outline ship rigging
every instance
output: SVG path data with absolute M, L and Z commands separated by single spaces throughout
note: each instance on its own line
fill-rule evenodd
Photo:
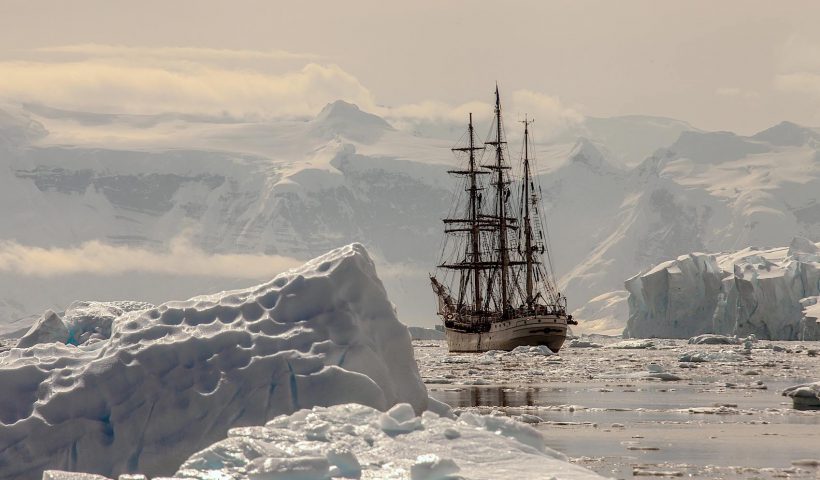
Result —
M 544 326 L 541 338 L 530 328 L 525 335 L 502 341 L 496 338 L 501 347 L 532 343 L 561 347 L 568 322 L 574 323 L 566 313 L 566 298 L 555 288 L 541 203 L 541 191 L 535 179 L 530 128 L 533 120 L 523 119 L 524 132 L 519 176 L 513 175 L 505 136 L 499 91 L 496 86 L 493 123 L 487 141 L 482 144 L 476 142 L 473 120 L 470 113 L 465 142 L 452 150 L 462 160 L 463 168 L 448 171 L 461 179 L 461 187 L 456 192 L 454 208 L 444 222 L 445 239 L 438 267 L 443 281 L 431 275 L 431 282 L 438 299 L 438 313 L 443 318 L 451 350 L 482 350 L 482 333 L 485 346 L 493 343 L 491 333 L 502 324 L 508 327 L 513 324 L 537 324 L 536 331 L 544 321 L 557 325 Z M 463 342 L 450 343 L 450 337 L 479 334 L 479 338 L 471 338 L 466 348 Z

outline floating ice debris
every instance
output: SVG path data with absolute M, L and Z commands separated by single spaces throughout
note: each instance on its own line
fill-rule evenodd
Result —
M 544 345 L 532 346 L 523 346 L 523 345 L 514 348 L 510 353 L 514 354 L 518 354 L 539 355 L 547 356 L 556 355 L 548 347 Z
M 816 468 L 820 467 L 820 459 L 798 459 L 800 460 L 795 460 L 790 463 L 795 466 L 799 466 Z
M 439 363 L 462 364 L 472 363 L 473 360 L 464 356 L 458 355 L 448 355 L 441 359 Z
M 602 348 L 604 345 L 586 340 L 575 339 L 570 342 L 568 346 L 571 348 Z
M 100 475 L 84 473 L 78 473 L 52 470 L 48 470 L 44 472 L 43 471 L 42 480 L 112 480 L 107 477 Z
M 810 383 L 793 386 L 786 389 L 781 394 L 792 398 L 794 409 L 820 409 L 820 382 L 813 382 L 815 383 Z
M 275 416 L 318 405 L 354 402 L 385 410 L 397 403 L 410 403 L 417 414 L 428 406 L 427 393 L 418 373 L 407 328 L 399 322 L 369 257 L 361 245 L 355 244 L 332 251 L 261 286 L 169 303 L 147 310 L 126 312 L 111 321 L 110 336 L 91 345 L 37 344 L 28 348 L 15 348 L 0 354 L 0 478 L 39 479 L 46 469 L 67 469 L 109 475 L 136 471 L 155 476 L 173 472 L 187 456 L 224 437 L 230 427 L 260 424 Z M 299 468 L 314 468 L 313 460 L 303 459 Z
M 664 371 L 662 366 L 655 364 L 648 364 L 646 372 L 609 372 L 598 375 L 597 376 L 601 378 L 620 378 L 643 379 L 653 379 L 665 381 L 677 381 L 683 378 L 668 372 Z
M 460 467 L 453 460 L 448 458 L 442 459 L 435 454 L 425 454 L 417 457 L 416 461 L 411 467 L 411 480 L 446 480 L 454 477 L 450 476 L 460 471 Z
M 544 421 L 541 417 L 535 415 L 527 414 L 521 414 L 516 418 L 525 423 L 534 424 L 545 422 Z
M 694 414 L 705 414 L 728 415 L 736 415 L 741 412 L 736 408 L 723 405 L 719 406 L 709 407 L 698 407 L 688 408 L 683 411 Z
M 647 371 L 651 373 L 660 373 L 664 371 L 664 368 L 660 365 L 653 363 L 651 363 L 647 365 Z
M 636 467 L 633 470 L 633 476 L 640 476 L 663 477 L 680 477 L 684 476 L 684 472 L 675 470 L 651 470 L 643 469 Z
M 347 404 L 330 407 L 317 407 L 274 419 L 263 426 L 232 429 L 227 438 L 195 454 L 181 466 L 175 477 L 202 480 L 220 478 L 274 478 L 264 471 L 265 464 L 284 465 L 281 478 L 297 478 L 299 462 L 310 459 L 310 465 L 316 466 L 316 478 L 329 478 L 334 467 L 343 474 L 332 476 L 363 479 L 406 478 L 427 480 L 450 478 L 491 479 L 506 478 L 541 479 L 545 471 L 559 479 L 600 479 L 593 472 L 569 463 L 564 455 L 545 447 L 540 433 L 531 427 L 504 416 L 483 416 L 466 412 L 456 421 L 427 412 L 418 418 L 418 427 L 403 433 L 385 432 L 381 421 L 386 414 L 362 405 Z M 327 440 L 311 438 L 310 432 L 321 428 Z M 409 406 L 396 406 L 400 411 L 409 415 L 412 410 Z
M 656 345 L 653 341 L 649 340 L 626 340 L 614 343 L 606 346 L 606 348 L 621 349 L 645 349 L 652 348 Z
M 694 351 L 684 352 L 679 358 L 680 362 L 698 363 L 707 362 L 740 362 L 746 360 L 746 357 L 732 350 L 722 350 L 717 352 L 703 351 Z
M 740 340 L 736 337 L 731 337 L 722 335 L 712 334 L 704 334 L 698 336 L 689 338 L 688 343 L 696 345 L 709 344 L 717 344 L 730 345 L 739 344 Z

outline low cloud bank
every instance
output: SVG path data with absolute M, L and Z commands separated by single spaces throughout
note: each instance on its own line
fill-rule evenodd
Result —
M 15 242 L 0 242 L 0 271 L 24 276 L 48 278 L 78 274 L 115 275 L 131 272 L 141 272 L 177 275 L 244 278 L 253 279 L 267 278 L 302 264 L 301 260 L 279 255 L 247 254 L 210 254 L 192 245 L 184 238 L 173 239 L 167 251 L 155 251 L 139 248 L 106 244 L 95 240 L 70 248 L 47 248 L 23 245 Z

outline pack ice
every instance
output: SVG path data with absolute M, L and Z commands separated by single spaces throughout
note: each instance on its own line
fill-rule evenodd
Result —
M 686 338 L 708 333 L 743 337 L 753 334 L 759 338 L 771 340 L 820 340 L 818 299 L 820 294 L 820 247 L 807 239 L 796 237 L 788 248 L 762 249 L 751 247 L 736 252 L 717 255 L 692 253 L 661 264 L 626 281 L 625 286 L 629 293 L 629 319 L 623 335 L 629 337 Z
M 0 478 L 38 479 L 47 468 L 115 476 L 129 471 L 157 475 L 173 473 L 188 456 L 225 437 L 229 428 L 263 424 L 269 419 L 306 408 L 354 402 L 383 411 L 400 402 L 409 404 L 412 412 L 421 413 L 429 402 L 415 362 L 407 328 L 398 321 L 369 256 L 361 245 L 353 244 L 325 254 L 262 285 L 159 305 L 83 303 L 67 311 L 63 318 L 49 311 L 18 346 L 0 355 Z

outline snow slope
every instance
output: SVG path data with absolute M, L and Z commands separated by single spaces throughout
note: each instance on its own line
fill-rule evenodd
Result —
M 629 293 L 629 319 L 624 335 L 634 337 L 685 338 L 707 333 L 743 336 L 754 335 L 760 338 L 774 340 L 820 340 L 820 326 L 812 309 L 820 292 L 820 248 L 808 240 L 797 236 L 788 248 L 767 249 L 747 248 L 740 251 L 716 256 L 694 253 L 660 264 L 649 271 L 627 280 L 625 285 Z
M 354 402 L 384 411 L 399 402 L 409 403 L 417 414 L 427 407 L 427 394 L 415 364 L 408 329 L 398 321 L 371 259 L 361 245 L 353 244 L 323 255 L 262 285 L 160 305 L 78 304 L 61 318 L 50 314 L 40 328 L 65 333 L 66 343 L 38 343 L 55 339 L 29 334 L 24 347 L 0 353 L 0 382 L 5 390 L 0 400 L 0 478 L 38 479 L 46 468 L 114 475 L 133 471 L 154 475 L 172 473 L 187 456 L 224 437 L 229 428 L 261 424 L 275 416 L 317 406 Z

